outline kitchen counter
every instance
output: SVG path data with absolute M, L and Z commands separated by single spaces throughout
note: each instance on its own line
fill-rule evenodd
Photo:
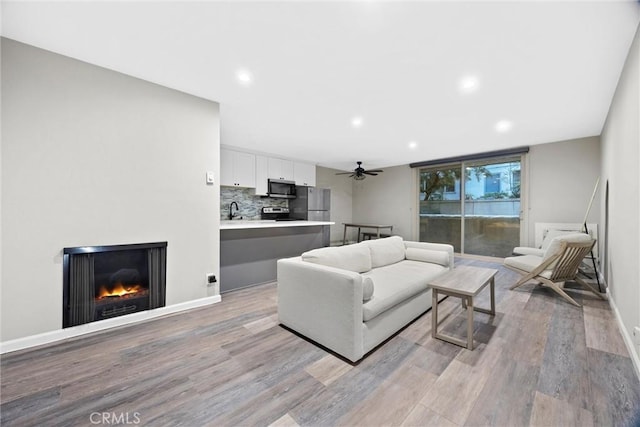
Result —
M 271 228 L 294 227 L 325 226 L 335 225 L 335 222 L 323 221 L 307 221 L 303 220 L 289 221 L 261 220 L 224 220 L 220 222 L 220 230 L 256 229 L 257 228 Z
M 277 277 L 277 259 L 299 256 L 304 252 L 321 247 L 325 244 L 325 238 L 328 234 L 329 228 L 335 222 L 325 221 L 312 221 L 236 220 L 231 221 L 227 220 L 220 223 L 220 291 L 223 293 L 246 287 L 275 281 Z

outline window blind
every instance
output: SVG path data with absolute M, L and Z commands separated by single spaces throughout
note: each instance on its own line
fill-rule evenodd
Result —
M 431 166 L 452 163 L 456 163 L 500 157 L 504 157 L 512 155 L 527 153 L 529 152 L 529 146 L 523 146 L 514 148 L 473 154 L 426 161 L 412 163 L 409 165 L 411 168 Z

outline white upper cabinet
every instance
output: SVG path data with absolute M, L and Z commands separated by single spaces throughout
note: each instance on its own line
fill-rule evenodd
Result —
M 269 158 L 265 156 L 261 155 L 256 155 L 256 186 L 255 195 L 267 195 L 268 187 L 268 162 Z
M 221 148 L 220 152 L 221 170 L 220 185 L 229 186 L 255 188 L 255 195 L 267 195 L 268 187 L 268 179 L 278 179 L 295 181 L 296 185 L 311 186 L 316 186 L 316 168 L 314 164 L 294 161 L 273 157 Z
M 294 178 L 296 185 L 307 186 L 316 186 L 316 168 L 314 164 L 305 163 L 301 162 L 294 162 Z
M 294 165 L 292 161 L 276 158 L 268 157 L 268 178 L 271 179 L 294 180 Z
M 220 185 L 227 186 L 245 187 L 252 188 L 256 187 L 256 157 L 254 154 L 224 149 L 220 149 L 221 172 Z

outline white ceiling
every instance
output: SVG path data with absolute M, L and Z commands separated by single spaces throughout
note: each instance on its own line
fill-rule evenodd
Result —
M 7 37 L 215 101 L 221 104 L 221 144 L 285 156 L 341 169 L 352 169 L 360 159 L 366 169 L 600 134 L 621 71 L 640 19 L 640 4 L 636 1 L 505 2 L 363 1 L 281 2 L 214 1 L 191 3 L 174 1 L 20 2 L 2 1 L 2 35 Z M 479 83 L 476 91 L 465 95 L 459 91 L 460 79 L 473 74 Z M 237 81 L 236 72 L 243 67 L 251 72 L 254 81 L 246 87 Z M 494 124 L 503 119 L 514 123 L 510 132 L 496 133 Z M 362 127 L 354 128 L 351 123 L 354 116 L 362 117 Z M 408 148 L 410 140 L 418 144 L 416 148 Z

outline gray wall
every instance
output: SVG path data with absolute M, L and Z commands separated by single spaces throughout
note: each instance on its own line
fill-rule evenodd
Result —
M 640 202 L 639 198 L 640 188 L 640 152 L 639 148 L 640 134 L 640 27 L 632 45 L 617 87 L 602 134 L 602 177 L 601 198 L 605 200 L 606 183 L 609 183 L 609 214 L 608 218 L 609 230 L 607 239 L 601 238 L 599 242 L 600 253 L 604 254 L 607 280 L 611 297 L 620 314 L 628 340 L 633 336 L 633 327 L 640 326 L 640 287 L 638 283 L 640 276 Z M 640 345 L 635 344 L 635 356 L 636 368 L 640 376 Z M 601 217 L 605 219 L 605 206 L 601 211 Z M 604 241 L 608 241 L 608 247 L 605 251 Z
M 344 171 L 317 166 L 316 169 L 316 186 L 322 188 L 327 188 L 331 189 L 331 210 L 330 217 L 331 221 L 335 222 L 335 225 L 331 226 L 331 234 L 330 239 L 333 244 L 341 243 L 343 238 L 343 223 L 348 223 L 352 221 L 353 217 L 353 180 L 346 175 L 337 175 L 335 174 Z
M 536 222 L 565 223 L 582 223 L 597 180 L 600 175 L 600 138 L 596 136 L 585 138 L 531 146 L 528 158 L 528 200 L 529 217 L 528 232 L 523 240 L 523 244 L 534 245 L 534 227 Z M 597 194 L 588 218 L 588 223 L 600 223 L 600 198 Z
M 539 222 L 582 222 L 595 183 L 600 171 L 600 138 L 592 137 L 532 146 L 528 156 L 527 165 L 529 184 L 529 190 L 527 194 L 529 221 L 523 235 L 523 244 L 534 243 L 534 223 Z M 394 225 L 394 233 L 406 239 L 417 239 L 416 219 L 416 170 L 404 165 L 384 169 L 384 173 L 374 177 L 369 177 L 361 181 L 353 181 L 353 222 L 388 223 Z M 600 196 L 597 196 L 589 217 L 589 222 L 599 223 Z
M 529 210 L 529 222 L 524 234 L 523 244 L 534 242 L 534 222 L 558 222 L 581 223 L 600 171 L 600 145 L 599 136 L 532 146 L 527 160 L 528 168 L 529 189 L 527 198 Z M 406 239 L 417 239 L 416 222 L 416 171 L 408 166 L 384 168 L 384 173 L 374 177 L 369 177 L 362 181 L 353 181 L 353 221 L 368 223 L 388 223 L 394 225 L 394 233 Z M 599 223 L 600 198 L 598 195 L 589 216 L 589 222 Z
M 353 221 L 361 223 L 385 224 L 394 225 L 393 234 L 401 236 L 406 240 L 415 240 L 417 236 L 416 226 L 417 222 L 417 179 L 416 170 L 406 165 L 400 166 L 383 168 L 384 172 L 376 176 L 371 176 L 359 181 L 353 181 Z
M 205 184 L 205 171 L 214 171 L 219 182 L 219 105 L 215 103 L 10 40 L 2 39 L 2 211 L 1 342 L 60 329 L 62 325 L 62 248 L 76 246 L 168 241 L 167 276 L 167 305 L 203 298 L 218 291 L 206 287 L 205 274 L 219 271 L 219 186 Z

